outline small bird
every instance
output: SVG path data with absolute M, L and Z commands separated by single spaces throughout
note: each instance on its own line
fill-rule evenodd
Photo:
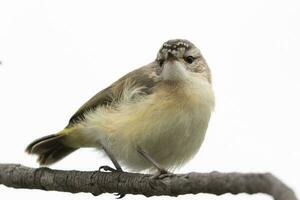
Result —
M 105 89 L 99 92 L 88 101 L 73 115 L 64 129 L 56 134 L 43 137 L 32 142 L 26 149 L 27 153 L 38 155 L 38 162 L 42 165 L 49 165 L 55 163 L 79 148 L 88 147 L 96 148 L 104 152 L 110 158 L 116 169 L 105 165 L 100 168 L 109 171 L 122 171 L 122 166 L 126 166 L 127 170 L 136 171 L 149 170 L 159 176 L 169 174 L 177 168 L 189 161 L 198 151 L 203 141 L 214 106 L 214 96 L 211 84 L 211 72 L 199 49 L 193 44 L 187 40 L 181 39 L 174 39 L 164 43 L 160 49 L 155 60 L 149 64 L 135 70 L 124 76 Z

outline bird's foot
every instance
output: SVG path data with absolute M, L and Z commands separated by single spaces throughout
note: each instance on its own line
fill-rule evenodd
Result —
M 117 193 L 113 195 L 117 196 L 116 197 L 116 199 L 120 199 L 124 197 L 125 197 L 126 194 L 118 193 Z
M 159 169 L 158 172 L 151 176 L 152 179 L 163 179 L 165 178 L 174 176 L 174 174 L 164 169 Z
M 103 169 L 103 171 L 108 172 L 121 172 L 123 171 L 119 169 L 115 169 L 109 166 L 105 165 L 104 166 L 100 166 L 99 169 L 100 173 Z
M 123 170 L 121 169 L 115 169 L 109 166 L 105 165 L 104 166 L 100 166 L 99 169 L 100 173 L 103 169 L 104 172 L 123 172 Z M 126 194 L 121 193 L 117 193 L 113 195 L 117 196 L 116 197 L 116 199 L 120 199 L 124 197 L 125 197 Z

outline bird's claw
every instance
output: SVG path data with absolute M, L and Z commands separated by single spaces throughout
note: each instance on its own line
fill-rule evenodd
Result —
M 107 171 L 112 172 L 117 172 L 119 171 L 109 166 L 105 165 L 104 166 L 100 166 L 99 169 L 100 173 L 103 169 L 106 173 Z
M 108 171 L 111 172 L 122 172 L 122 170 L 115 169 L 109 166 L 105 165 L 104 166 L 100 166 L 99 169 L 100 173 L 102 170 L 106 172 Z M 120 199 L 124 197 L 126 194 L 118 193 L 114 194 L 116 197 L 116 199 Z
M 165 178 L 174 176 L 174 174 L 164 169 L 161 169 L 157 172 L 159 173 L 154 174 L 151 178 L 152 179 L 163 179 Z
M 124 196 L 127 194 L 117 193 L 113 195 L 117 196 L 116 199 L 120 199 L 124 197 L 126 197 Z

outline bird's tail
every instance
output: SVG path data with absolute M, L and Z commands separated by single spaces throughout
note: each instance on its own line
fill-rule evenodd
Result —
M 50 165 L 62 159 L 71 153 L 78 149 L 79 148 L 72 147 L 67 145 L 65 141 L 67 136 L 69 135 L 64 133 L 68 130 L 65 129 L 59 133 L 46 136 L 45 136 L 34 141 L 27 146 L 26 151 L 30 154 L 34 154 L 38 155 L 38 159 L 37 162 L 41 165 Z

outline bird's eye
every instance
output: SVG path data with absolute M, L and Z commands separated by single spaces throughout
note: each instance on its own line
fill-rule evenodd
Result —
M 161 68 L 163 66 L 164 60 L 159 60 L 159 64 Z
M 188 64 L 192 64 L 195 59 L 193 56 L 189 56 L 184 58 L 185 62 L 190 63 Z

